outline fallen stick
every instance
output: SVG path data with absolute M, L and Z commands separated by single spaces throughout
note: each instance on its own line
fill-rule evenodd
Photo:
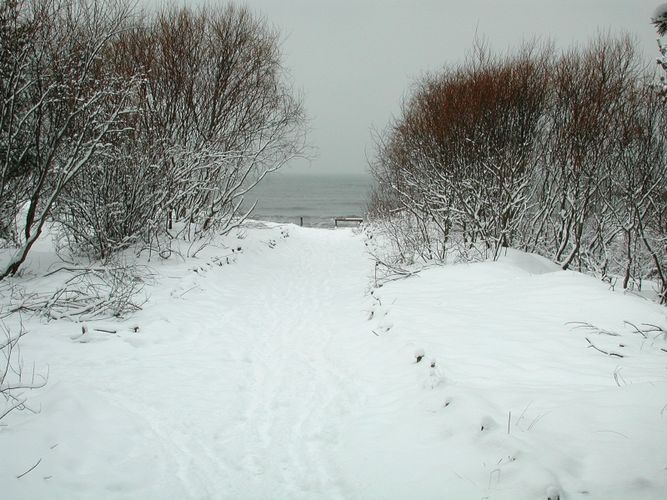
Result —
M 33 470 L 41 463 L 42 459 L 40 458 L 33 466 L 26 471 L 15 477 L 18 479 L 22 478 Z
M 93 328 L 93 331 L 102 332 L 102 333 L 117 334 L 117 331 L 115 330 L 110 330 L 98 328 Z
M 601 349 L 596 346 L 587 338 L 585 338 L 589 344 L 588 348 L 589 347 L 591 347 L 600 352 L 606 355 L 615 357 L 624 358 L 624 356 L 620 354 L 611 352 L 608 352 Z

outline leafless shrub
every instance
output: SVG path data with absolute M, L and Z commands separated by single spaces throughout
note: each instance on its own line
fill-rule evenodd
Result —
M 0 329 L 3 334 L 0 338 L 0 390 L 0 420 L 15 411 L 34 411 L 27 403 L 26 392 L 43 387 L 46 383 L 47 377 L 36 373 L 34 366 L 30 372 L 26 371 L 20 354 L 19 343 L 22 338 L 27 333 L 21 324 L 19 332 L 12 334 L 5 324 L 0 324 Z
M 639 289 L 647 279 L 658 283 L 660 301 L 667 302 L 666 264 L 667 260 L 667 142 L 664 103 L 652 82 L 654 75 L 643 68 L 633 43 L 627 38 L 600 37 L 588 46 L 557 54 L 549 45 L 521 50 L 516 56 L 493 57 L 482 45 L 465 64 L 422 79 L 404 104 L 401 113 L 377 139 L 377 155 L 370 167 L 377 184 L 368 214 L 394 246 L 402 261 L 445 262 L 449 251 L 464 259 L 497 258 L 502 248 L 512 246 L 547 256 L 565 268 L 590 272 L 604 279 L 619 277 L 624 289 Z
M 531 196 L 531 177 L 543 154 L 540 131 L 548 89 L 546 83 L 551 50 L 548 45 L 537 49 L 525 48 L 517 57 L 493 58 L 483 47 L 479 47 L 474 57 L 460 67 L 429 76 L 419 83 L 414 95 L 404 104 L 402 116 L 390 126 L 386 135 L 379 138 L 377 159 L 371 166 L 378 185 L 375 211 L 382 210 L 377 204 L 377 199 L 390 200 L 400 208 L 393 211 L 403 217 L 408 213 L 415 223 L 414 227 L 435 259 L 444 259 L 449 241 L 453 238 L 472 249 L 481 243 L 493 256 L 504 246 L 515 244 L 517 230 Z
M 602 206 L 606 196 L 611 195 L 609 184 L 612 179 L 610 175 L 617 167 L 616 162 L 618 122 L 623 120 L 622 109 L 643 82 L 636 53 L 632 44 L 628 39 L 614 40 L 602 38 L 583 50 L 573 50 L 563 55 L 555 65 L 553 81 L 555 100 L 549 116 L 553 134 L 546 166 L 549 170 L 545 178 L 543 191 L 551 192 L 551 198 L 544 201 L 553 205 L 547 226 L 552 226 L 542 234 L 543 245 L 553 251 L 552 258 L 565 269 L 575 266 L 585 269 L 595 244 L 607 242 L 609 225 Z
M 14 290 L 11 297 L 9 309 L 13 312 L 26 311 L 43 315 L 50 319 L 69 319 L 75 321 L 87 321 L 115 317 L 124 317 L 139 310 L 147 299 L 144 290 L 145 286 L 152 278 L 147 268 L 118 262 L 110 265 L 82 268 L 64 267 L 50 273 L 68 276 L 55 292 L 27 292 L 23 290 Z
M 241 204 L 252 188 L 267 174 L 304 152 L 305 122 L 302 101 L 293 90 L 281 62 L 278 32 L 244 7 L 228 6 L 192 9 L 171 7 L 150 16 L 138 16 L 126 0 L 14 0 L 0 3 L 0 213 L 0 240 L 17 245 L 16 253 L 0 277 L 16 274 L 47 221 L 54 217 L 70 249 L 102 260 L 138 241 L 150 246 L 163 236 L 197 239 L 211 232 L 226 233 L 248 216 Z
M 0 213 L 7 238 L 14 216 L 21 214 L 21 234 L 14 234 L 18 247 L 6 268 L 0 274 L 0 279 L 16 273 L 42 231 L 53 210 L 62 200 L 62 194 L 75 177 L 89 165 L 100 152 L 105 150 L 121 131 L 123 117 L 132 111 L 129 101 L 137 81 L 133 78 L 118 78 L 103 61 L 103 50 L 123 29 L 131 12 L 123 1 L 77 0 L 24 0 L 3 3 L 0 9 L 0 24 L 2 28 L 2 98 L 0 103 Z
M 667 143 L 665 139 L 665 110 L 648 74 L 643 70 L 633 44 L 627 39 L 614 40 L 602 38 L 583 51 L 566 53 L 560 60 L 555 72 L 555 84 L 558 100 L 551 113 L 555 138 L 547 162 L 550 174 L 545 179 L 543 191 L 551 193 L 544 203 L 552 206 L 545 227 L 549 228 L 535 241 L 541 241 L 543 254 L 550 255 L 566 269 L 572 267 L 602 276 L 621 276 L 623 288 L 641 287 L 642 280 L 649 279 L 658 281 L 660 301 L 665 302 L 664 262 L 667 257 L 663 250 L 666 227 L 660 223 L 665 220 L 663 200 L 667 181 Z
M 199 239 L 211 232 L 226 233 L 238 225 L 248 214 L 240 208 L 249 191 L 269 173 L 304 151 L 304 114 L 301 101 L 292 89 L 282 66 L 277 32 L 247 9 L 234 6 L 220 6 L 194 10 L 173 7 L 138 21 L 109 46 L 107 51 L 110 68 L 117 74 L 127 78 L 136 73 L 143 75 L 143 82 L 132 97 L 139 112 L 128 120 L 129 131 L 125 141 L 71 183 L 68 197 L 72 202 L 63 205 L 58 217 L 73 245 L 89 255 L 103 258 L 139 240 L 148 245 L 163 235 Z

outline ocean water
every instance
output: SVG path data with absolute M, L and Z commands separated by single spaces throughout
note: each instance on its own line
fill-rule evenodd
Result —
M 258 202 L 256 207 L 250 218 L 260 220 L 300 224 L 300 218 L 303 217 L 303 225 L 310 227 L 334 227 L 334 217 L 365 216 L 368 196 L 372 183 L 370 176 L 362 175 L 304 175 L 277 173 L 267 177 L 246 196 L 246 203 Z

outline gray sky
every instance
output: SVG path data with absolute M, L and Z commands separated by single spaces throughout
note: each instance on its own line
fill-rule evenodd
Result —
M 660 2 L 652 0 L 295 0 L 248 0 L 243 2 L 278 28 L 282 33 L 284 59 L 296 87 L 302 90 L 311 125 L 310 142 L 317 150 L 316 157 L 309 165 L 301 161 L 287 167 L 289 172 L 316 174 L 347 173 L 365 173 L 367 156 L 373 156 L 371 128 L 383 129 L 391 116 L 398 112 L 402 98 L 408 94 L 411 83 L 424 72 L 460 62 L 472 45 L 476 33 L 496 50 L 502 52 L 536 36 L 551 39 L 564 48 L 575 42 L 585 42 L 600 31 L 627 32 L 636 38 L 649 63 L 657 56 L 656 36 L 649 19 Z M 177 4 L 197 5 L 207 2 L 179 0 Z M 153 0 L 142 0 L 148 5 Z

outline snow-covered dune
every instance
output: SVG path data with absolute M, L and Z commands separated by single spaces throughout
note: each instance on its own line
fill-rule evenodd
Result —
M 557 270 L 535 256 L 513 253 L 496 262 L 432 268 L 410 278 L 372 289 L 373 262 L 365 250 L 363 236 L 350 229 L 328 230 L 256 223 L 199 252 L 196 258 L 150 262 L 156 275 L 143 310 L 125 320 L 88 322 L 84 336 L 79 323 L 23 318 L 27 331 L 21 351 L 26 366 L 48 374 L 48 385 L 29 394 L 29 404 L 39 413 L 13 412 L 0 422 L 0 498 L 226 498 L 233 499 L 398 498 L 662 498 L 667 486 L 667 338 L 656 333 L 639 333 L 629 323 L 667 326 L 665 309 L 644 300 L 614 292 L 592 278 Z M 18 317 L 5 319 L 9 329 L 17 328 Z M 30 282 L 36 290 L 54 277 Z

